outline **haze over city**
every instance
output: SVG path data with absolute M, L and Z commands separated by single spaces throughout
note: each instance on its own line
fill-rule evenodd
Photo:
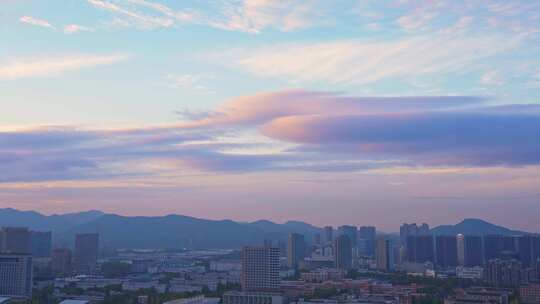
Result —
M 540 232 L 540 98 L 540 3 L 533 1 L 259 1 L 148 1 L 144 0 L 16 1 L 2 1 L 0 15 L 0 207 L 39 211 L 47 215 L 92 210 L 131 216 L 178 214 L 208 219 L 231 219 L 240 223 L 265 219 L 281 223 L 294 219 L 316 225 L 375 225 L 380 231 L 397 232 L 402 222 L 425 222 L 433 226 L 458 223 L 466 218 L 478 218 L 519 230 Z

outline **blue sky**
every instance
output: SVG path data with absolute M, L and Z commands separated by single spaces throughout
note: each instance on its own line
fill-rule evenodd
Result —
M 540 4 L 533 1 L 306 1 L 269 0 L 201 1 L 94 0 L 82 1 L 7 1 L 0 7 L 0 101 L 0 171 L 0 206 L 39 210 L 48 213 L 94 208 L 125 214 L 155 214 L 180 213 L 203 217 L 249 220 L 267 218 L 278 221 L 293 218 L 319 224 L 376 224 L 390 231 L 403 221 L 425 221 L 435 224 L 456 221 L 467 216 L 475 216 L 526 229 L 540 230 L 532 217 L 516 215 L 538 210 L 540 135 Z M 515 210 L 515 218 L 506 217 L 509 208 Z M 327 213 L 338 205 L 343 212 Z

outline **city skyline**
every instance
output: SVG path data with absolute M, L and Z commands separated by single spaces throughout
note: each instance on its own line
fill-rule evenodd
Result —
M 540 4 L 529 1 L 489 1 L 478 3 L 445 0 L 425 2 L 411 1 L 285 1 L 255 0 L 203 2 L 197 1 L 95 0 L 49 3 L 30 1 L 6 1 L 0 9 L 0 36 L 7 47 L 0 50 L 0 208 L 36 210 L 45 214 L 73 212 L 92 209 L 129 216 L 179 214 L 202 218 L 250 221 L 266 219 L 281 223 L 295 219 L 322 227 L 328 225 L 375 226 L 382 231 L 397 231 L 402 222 L 418 222 L 434 226 L 459 222 L 465 218 L 477 218 L 526 231 L 540 232 L 540 191 L 540 27 Z

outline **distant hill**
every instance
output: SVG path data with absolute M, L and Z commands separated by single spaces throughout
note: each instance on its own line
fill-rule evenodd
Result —
M 138 216 L 133 217 L 108 214 L 98 211 L 92 211 L 48 216 L 32 211 L 21 211 L 9 208 L 0 209 L 0 226 L 24 226 L 36 230 L 52 230 L 55 244 L 63 246 L 73 246 L 75 233 L 94 232 L 99 232 L 101 247 L 115 248 L 238 248 L 244 245 L 262 244 L 265 239 L 286 241 L 288 234 L 294 232 L 304 234 L 307 242 L 311 242 L 313 235 L 321 232 L 320 228 L 298 221 L 291 221 L 281 224 L 265 220 L 250 222 L 237 222 L 230 220 L 211 220 L 179 215 L 155 216 L 150 217 Z M 436 227 L 431 230 L 434 235 L 454 235 L 458 234 L 473 235 L 498 234 L 507 235 L 525 234 L 525 232 L 517 231 L 495 225 L 479 219 L 466 219 L 455 225 L 445 225 Z
M 0 210 L 0 226 L 24 226 L 36 230 L 49 230 L 53 231 L 54 242 L 62 246 L 72 246 L 75 234 L 87 232 L 98 232 L 100 236 L 100 242 L 103 247 L 116 248 L 238 248 L 244 245 L 262 244 L 265 239 L 285 241 L 289 233 L 296 232 L 306 235 L 306 240 L 310 241 L 313 234 L 319 232 L 319 228 L 306 223 L 293 221 L 283 224 L 279 224 L 263 220 L 250 223 L 235 222 L 230 220 L 210 220 L 178 215 L 147 217 L 138 216 L 130 217 L 104 213 L 99 211 L 92 211 L 48 216 L 32 211 L 23 211 L 8 208 Z
M 60 233 L 68 230 L 72 227 L 82 224 L 95 219 L 103 215 L 105 213 L 98 211 L 91 211 L 58 215 L 46 216 L 34 211 L 22 211 L 10 208 L 0 209 L 0 226 L 24 226 L 34 230 L 48 230 Z
M 430 230 L 435 235 L 455 235 L 459 234 L 470 235 L 482 235 L 491 234 L 510 235 L 514 235 L 527 234 L 527 232 L 512 230 L 508 228 L 492 224 L 483 220 L 479 219 L 474 219 L 466 219 L 459 223 L 455 225 L 442 225 L 436 227 Z

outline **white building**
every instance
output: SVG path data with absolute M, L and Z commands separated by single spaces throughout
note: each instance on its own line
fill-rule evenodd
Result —
M 474 267 L 457 267 L 456 270 L 456 275 L 458 278 L 469 279 L 482 279 L 483 277 L 483 268 L 478 266 Z
M 168 301 L 162 304 L 218 304 L 220 300 L 219 298 L 208 298 L 203 295 L 202 296 L 198 296 L 189 298 L 185 298 L 174 300 Z

